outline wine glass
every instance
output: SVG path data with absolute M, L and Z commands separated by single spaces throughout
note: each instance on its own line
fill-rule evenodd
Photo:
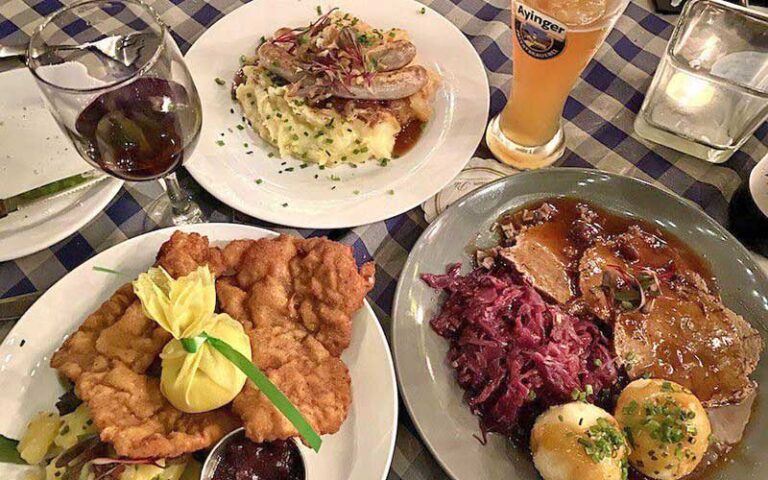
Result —
M 147 217 L 159 226 L 165 226 L 205 222 L 204 216 L 200 208 L 181 187 L 175 173 L 196 146 L 202 123 L 202 111 L 198 93 L 180 52 L 169 31 L 150 7 L 138 0 L 88 0 L 65 7 L 49 16 L 31 37 L 27 52 L 27 63 L 56 121 L 86 161 L 108 174 L 127 181 L 146 181 L 158 179 L 163 183 L 167 194 L 150 205 Z

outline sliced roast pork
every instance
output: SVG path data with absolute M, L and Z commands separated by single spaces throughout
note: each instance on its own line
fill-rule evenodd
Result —
M 585 250 L 579 262 L 578 288 L 584 302 L 595 316 L 605 321 L 611 320 L 615 313 L 610 301 L 603 286 L 605 268 L 613 268 L 636 275 L 643 270 L 652 271 L 660 278 L 674 277 L 703 291 L 708 292 L 709 288 L 705 280 L 696 270 L 700 268 L 697 259 L 681 255 L 678 249 L 671 246 L 657 236 L 644 230 L 636 225 L 632 225 L 626 232 L 606 240 L 602 238 L 591 247 Z
M 515 246 L 500 249 L 498 254 L 521 273 L 526 280 L 535 288 L 558 303 L 566 303 L 572 296 L 571 284 L 567 269 L 567 260 L 562 258 L 558 251 L 558 243 L 550 241 L 553 237 L 546 234 L 549 224 L 544 224 L 530 227 L 517 234 Z
M 613 310 L 602 286 L 603 282 L 603 273 L 607 266 L 612 265 L 628 268 L 625 263 L 614 251 L 610 244 L 599 243 L 585 251 L 579 263 L 579 288 L 583 301 L 595 316 L 604 321 L 608 321 L 612 318 Z
M 614 342 L 617 355 L 624 364 L 631 378 L 647 376 L 672 380 L 688 388 L 708 407 L 737 402 L 745 398 L 751 390 L 752 382 L 748 377 L 756 367 L 763 345 L 761 336 L 747 321 L 723 305 L 717 297 L 686 282 L 674 281 L 663 285 L 661 295 L 655 299 L 652 309 L 646 313 L 638 310 L 617 315 L 614 327 Z

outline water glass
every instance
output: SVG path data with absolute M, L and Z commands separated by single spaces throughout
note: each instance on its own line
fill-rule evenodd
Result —
M 718 0 L 690 0 L 684 8 L 635 122 L 636 131 L 642 137 L 713 163 L 722 163 L 738 150 L 768 117 L 768 15 L 754 10 Z

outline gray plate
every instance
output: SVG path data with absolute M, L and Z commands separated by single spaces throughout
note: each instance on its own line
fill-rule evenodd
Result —
M 467 271 L 471 261 L 469 253 L 480 233 L 487 232 L 497 217 L 503 212 L 546 197 L 566 196 L 584 199 L 622 215 L 638 217 L 652 222 L 678 236 L 709 261 L 718 279 L 725 304 L 748 319 L 766 339 L 768 312 L 768 280 L 744 247 L 722 227 L 691 203 L 638 180 L 592 170 L 566 168 L 521 173 L 490 184 L 462 198 L 436 219 L 423 234 L 412 251 L 400 278 L 395 300 L 392 338 L 396 364 L 402 394 L 411 416 L 427 446 L 449 475 L 456 480 L 532 480 L 538 478 L 527 453 L 519 451 L 498 435 L 492 435 L 484 447 L 472 436 L 479 433 L 478 422 L 462 401 L 462 394 L 445 359 L 448 343 L 430 330 L 429 321 L 439 306 L 439 296 L 419 279 L 421 273 L 443 272 L 447 263 L 462 261 Z M 731 457 L 732 461 L 710 472 L 707 479 L 764 479 L 768 470 L 768 404 L 759 398 L 744 440 Z M 762 385 L 768 385 L 768 365 L 764 360 L 753 377 Z

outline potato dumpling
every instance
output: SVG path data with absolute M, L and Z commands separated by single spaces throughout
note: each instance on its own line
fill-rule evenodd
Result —
M 676 383 L 659 379 L 642 379 L 631 382 L 622 392 L 617 403 L 615 416 L 624 431 L 632 449 L 629 459 L 632 466 L 647 476 L 658 480 L 674 480 L 689 474 L 700 462 L 708 447 L 711 428 L 707 414 L 699 400 L 687 389 Z
M 531 448 L 535 465 L 544 480 L 621 480 L 627 477 L 627 457 L 629 453 L 627 442 L 616 420 L 607 412 L 596 406 L 581 402 L 574 402 L 567 404 L 553 407 L 538 417 L 531 433 Z

